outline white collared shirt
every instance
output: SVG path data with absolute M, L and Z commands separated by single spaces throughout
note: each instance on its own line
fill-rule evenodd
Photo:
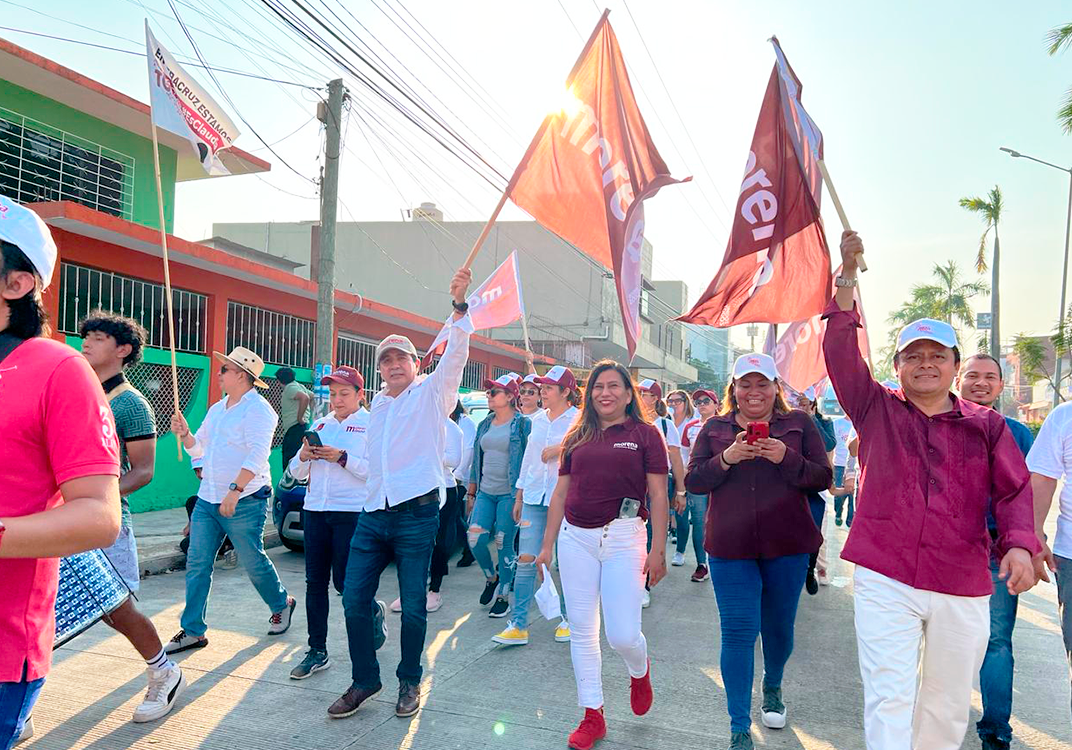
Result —
M 366 481 L 368 476 L 367 431 L 370 413 L 362 408 L 340 421 L 335 416 L 333 412 L 315 422 L 311 429 L 319 434 L 322 445 L 346 451 L 348 460 L 345 466 L 324 460 L 302 461 L 299 453 L 292 458 L 289 468 L 292 476 L 300 480 L 309 479 L 304 502 L 304 509 L 310 511 L 339 511 L 358 512 L 363 510 L 367 497 Z
M 467 486 L 469 482 L 472 462 L 474 456 L 477 427 L 472 418 L 466 414 L 462 414 L 457 423 L 463 434 L 461 461 L 454 471 L 455 481 Z
M 523 503 L 531 505 L 549 505 L 558 481 L 559 457 L 545 463 L 542 458 L 542 452 L 546 447 L 560 446 L 576 419 L 579 411 L 576 407 L 571 406 L 557 418 L 552 421 L 545 409 L 531 415 L 532 426 L 521 468 L 517 488 L 522 491 Z
M 202 478 L 198 494 L 201 499 L 213 504 L 220 504 L 229 490 L 230 484 L 236 482 L 240 470 L 247 469 L 254 474 L 239 497 L 249 496 L 272 483 L 269 464 L 272 440 L 279 417 L 264 397 L 255 390 L 250 390 L 232 407 L 227 408 L 227 395 L 211 406 L 195 435 L 195 445 L 185 450 L 194 459 L 201 458 Z
M 388 396 L 385 389 L 376 394 L 372 403 L 368 435 L 369 469 L 367 511 L 383 510 L 439 489 L 442 499 L 445 491 L 443 460 L 445 449 L 445 434 L 444 419 L 456 406 L 462 375 L 468 358 L 469 340 L 473 327 L 471 318 L 467 315 L 460 320 L 449 319 L 445 327 L 449 329 L 447 347 L 434 372 L 422 379 L 417 379 L 397 397 Z

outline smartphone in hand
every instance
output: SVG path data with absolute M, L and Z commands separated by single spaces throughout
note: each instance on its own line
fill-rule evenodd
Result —
M 306 431 L 304 434 L 304 438 L 311 447 L 322 447 L 323 445 L 318 433 L 314 431 Z
M 754 445 L 758 440 L 769 438 L 769 424 L 766 422 L 749 422 L 747 426 L 746 441 L 750 445 Z

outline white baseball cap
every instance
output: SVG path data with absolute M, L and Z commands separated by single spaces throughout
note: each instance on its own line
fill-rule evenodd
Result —
M 661 385 L 653 379 L 645 379 L 638 384 L 639 390 L 652 393 L 657 399 L 661 399 L 663 395 Z
M 376 348 L 376 359 L 377 365 L 385 352 L 393 349 L 408 354 L 415 359 L 417 359 L 417 353 L 414 345 L 408 337 L 398 334 L 392 334 L 383 339 Z
M 43 281 L 43 289 L 50 285 L 57 259 L 57 248 L 49 229 L 37 213 L 0 194 L 0 240 L 13 244 L 23 252 Z
M 734 380 L 738 379 L 750 373 L 758 373 L 773 381 L 777 379 L 777 370 L 774 359 L 770 355 L 759 353 L 749 353 L 739 356 L 735 362 L 732 375 Z
M 896 353 L 900 353 L 909 345 L 920 340 L 929 340 L 950 348 L 956 348 L 958 344 L 955 329 L 946 322 L 925 318 L 911 322 L 899 332 Z
M 534 373 L 527 375 L 520 381 L 523 383 L 538 384 L 537 379 L 538 375 Z

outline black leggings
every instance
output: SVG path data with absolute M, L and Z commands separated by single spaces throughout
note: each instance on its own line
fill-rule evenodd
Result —
M 465 489 L 461 484 L 447 489 L 447 495 L 446 502 L 440 510 L 439 525 L 430 563 L 430 580 L 429 591 L 438 593 L 442 584 L 443 577 L 448 575 L 448 561 L 454 547 L 457 536 L 457 519 L 462 512 L 465 499 Z

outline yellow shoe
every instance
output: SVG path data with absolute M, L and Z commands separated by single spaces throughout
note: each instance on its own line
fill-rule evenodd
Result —
M 568 621 L 562 620 L 556 629 L 555 634 L 555 642 L 570 642 L 571 638 L 571 631 Z
M 528 630 L 522 630 L 511 624 L 507 629 L 492 637 L 493 642 L 504 645 L 528 645 Z

